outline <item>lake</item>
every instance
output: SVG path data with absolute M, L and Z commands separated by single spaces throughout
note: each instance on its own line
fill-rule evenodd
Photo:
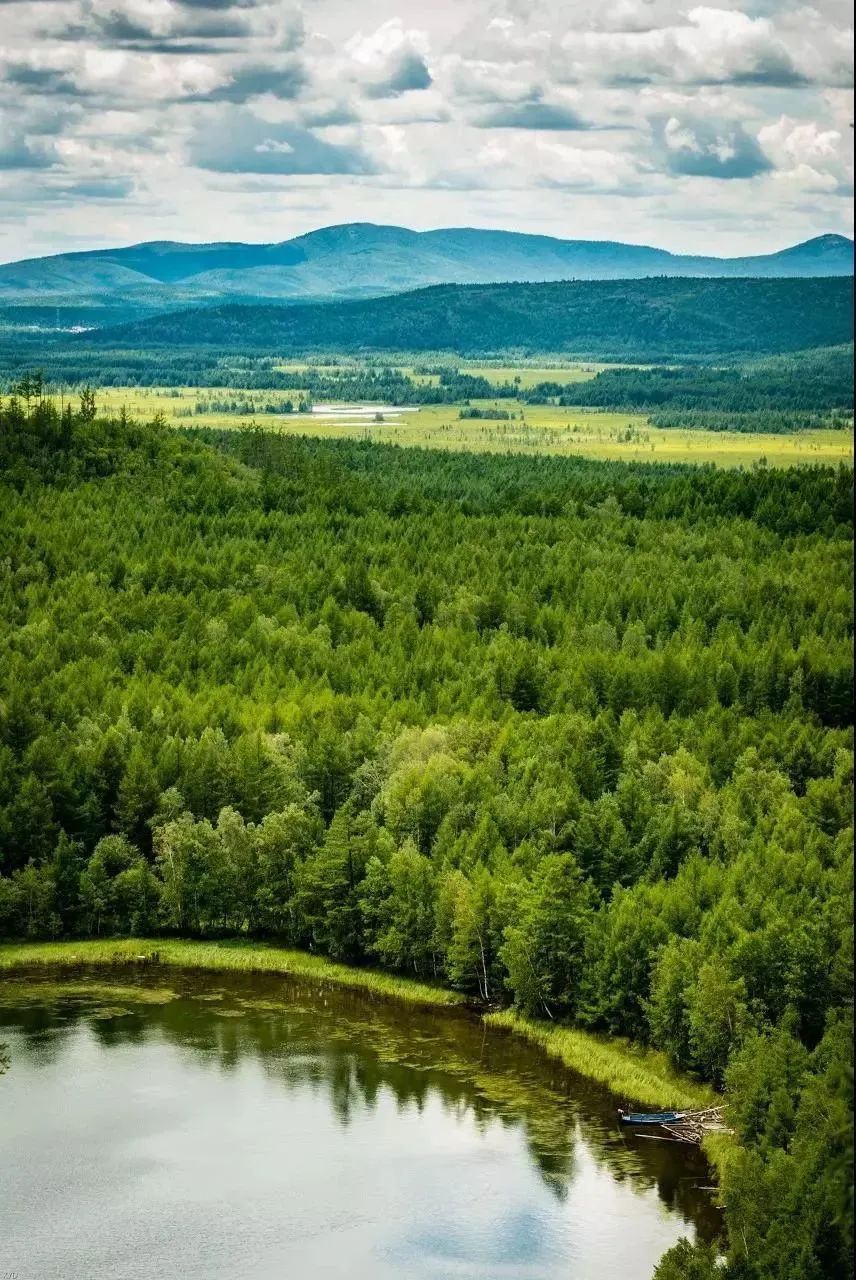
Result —
M 709 1188 L 711 1173 L 698 1150 L 629 1136 L 615 1124 L 617 1099 L 499 1029 L 490 1031 L 468 1011 L 425 1010 L 311 982 L 271 976 L 85 970 L 4 978 L 0 986 L 0 1039 L 9 1049 L 10 1069 L 0 1080 L 0 1271 L 27 1280 L 162 1280 L 309 1280 L 346 1277 L 350 1280 L 644 1280 L 658 1258 L 681 1235 L 712 1237 L 720 1223 Z

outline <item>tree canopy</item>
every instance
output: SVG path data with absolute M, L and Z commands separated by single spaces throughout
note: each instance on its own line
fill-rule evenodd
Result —
M 745 472 L 407 451 L 356 443 L 285 439 L 259 430 L 205 434 L 100 417 L 91 393 L 61 415 L 34 388 L 0 410 L 0 520 L 4 549 L 0 643 L 0 931 L 13 937 L 252 934 L 447 982 L 475 998 L 634 1037 L 728 1091 L 742 1142 L 722 1174 L 729 1246 L 725 1273 L 707 1251 L 682 1247 L 664 1260 L 660 1276 L 844 1276 L 853 1226 L 847 1183 L 852 963 L 852 470 L 824 468 Z

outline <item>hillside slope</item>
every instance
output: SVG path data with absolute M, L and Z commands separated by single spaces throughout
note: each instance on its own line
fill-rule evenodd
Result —
M 453 286 L 439 286 L 379 299 L 286 307 L 225 305 L 169 314 L 81 336 L 78 343 L 119 348 L 202 345 L 230 350 L 323 351 L 451 351 L 464 355 L 499 351 L 552 352 L 608 357 L 709 356 L 730 353 L 770 354 L 850 342 L 853 336 L 852 279 L 797 280 L 666 280 Z

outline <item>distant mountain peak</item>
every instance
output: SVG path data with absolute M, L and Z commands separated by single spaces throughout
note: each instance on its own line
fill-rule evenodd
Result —
M 843 235 L 836 233 L 825 233 L 804 241 L 782 251 L 784 253 L 797 254 L 801 253 L 808 254 L 816 252 L 831 252 L 845 251 L 852 254 L 854 247 L 853 240 Z
M 844 276 L 853 274 L 853 242 L 843 235 L 827 232 L 775 253 L 735 258 L 682 255 L 652 246 L 609 240 L 585 240 L 470 227 L 455 227 L 421 231 L 384 223 L 352 222 L 324 227 L 278 243 L 219 242 L 204 244 L 159 241 L 37 258 L 0 266 L 0 307 L 63 307 L 63 323 L 98 323 L 98 311 L 117 307 L 139 315 L 225 300 L 283 302 L 372 297 L 441 284 L 540 283 L 565 280 L 627 280 L 658 276 L 715 277 L 770 277 Z

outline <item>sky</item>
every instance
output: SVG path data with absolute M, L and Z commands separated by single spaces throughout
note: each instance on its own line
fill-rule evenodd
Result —
M 0 0 L 0 260 L 151 240 L 280 241 L 330 223 L 369 221 L 414 227 L 481 226 L 584 239 L 618 239 L 686 252 L 729 254 L 771 251 L 817 234 L 852 231 L 853 41 L 851 6 L 839 0 L 742 0 L 686 5 L 668 0 L 236 0 Z

